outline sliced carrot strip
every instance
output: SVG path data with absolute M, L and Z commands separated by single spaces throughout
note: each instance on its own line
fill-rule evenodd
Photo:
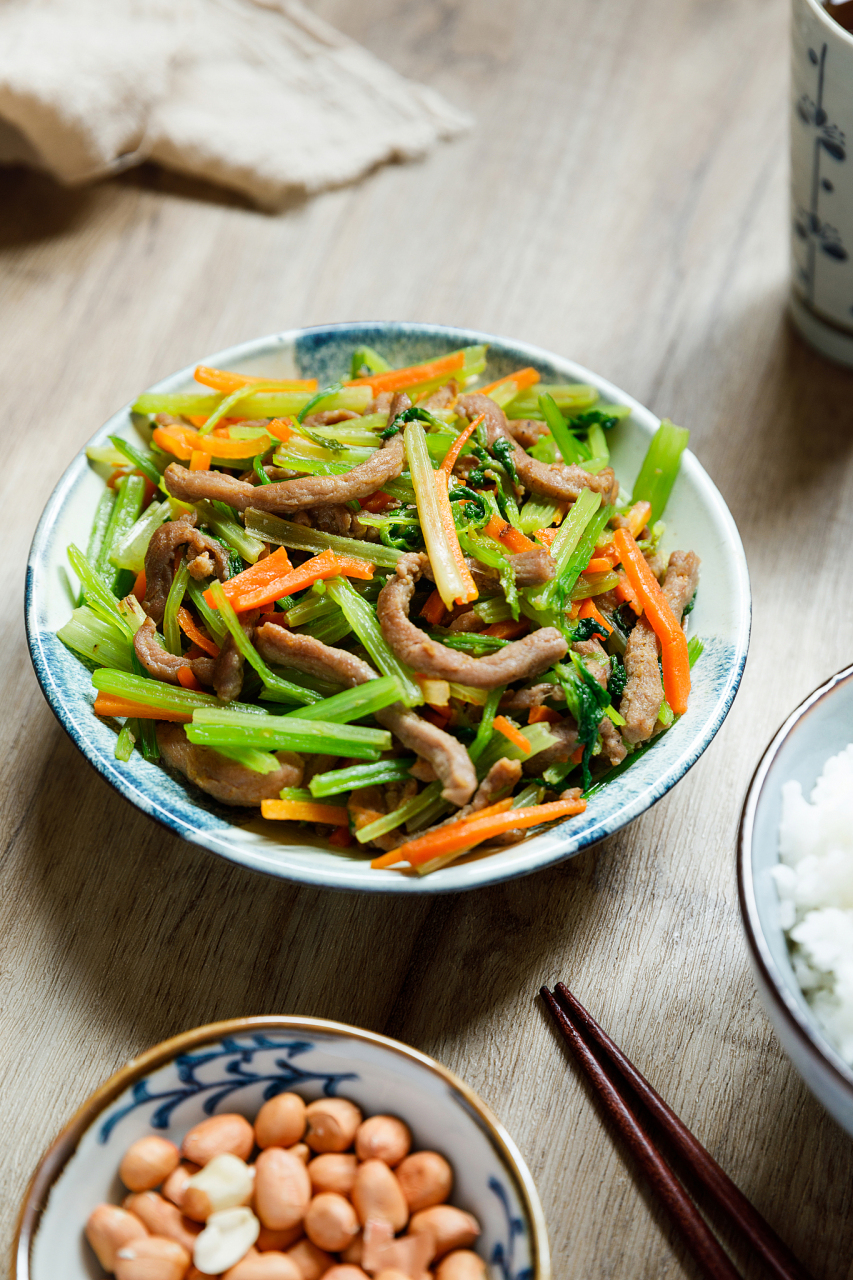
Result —
M 632 536 L 636 539 L 647 524 L 652 512 L 651 504 L 646 501 L 638 501 L 624 514 L 628 522 L 627 527 Z
M 420 612 L 420 616 L 424 618 L 431 626 L 439 626 L 445 615 L 445 606 L 437 589 L 434 589 L 428 598 Z
M 346 386 L 371 386 L 374 396 L 383 391 L 397 391 L 448 375 L 463 367 L 465 358 L 463 352 L 459 351 L 434 361 L 364 377 L 346 382 Z
M 264 434 L 245 439 L 238 439 L 217 435 L 203 435 L 175 423 L 165 427 L 156 427 L 153 433 L 153 440 L 162 449 L 184 459 L 192 457 L 193 451 L 205 453 L 210 456 L 212 446 L 214 457 L 230 460 L 245 460 L 266 452 L 272 446 L 272 440 L 269 434 Z
M 261 811 L 264 819 L 302 821 L 333 825 L 337 827 L 348 827 L 348 812 L 345 807 L 307 801 L 267 799 L 261 801 Z
M 354 838 L 347 825 L 339 825 L 328 837 L 329 843 L 337 847 L 349 847 L 353 842 Z
M 198 450 L 192 449 L 190 457 L 190 471 L 206 471 L 211 469 L 211 465 L 212 459 L 211 455 Z
M 509 551 L 514 554 L 538 549 L 536 544 L 519 531 L 506 522 L 493 515 L 483 531 Z
M 374 565 L 355 557 L 337 555 L 329 548 L 297 568 L 292 570 L 284 547 L 222 584 L 223 590 L 236 612 L 241 613 L 269 604 L 282 597 L 307 587 L 319 580 L 342 575 L 367 580 L 372 579 Z M 209 589 L 204 596 L 212 608 L 216 606 Z
M 528 719 L 528 724 L 533 724 L 541 722 L 554 723 L 558 723 L 562 718 L 559 712 L 552 708 L 542 706 L 531 708 Z
M 689 656 L 686 636 L 665 595 L 630 531 L 623 528 L 616 531 L 614 538 L 627 577 L 649 623 L 660 641 L 665 693 L 670 706 L 675 714 L 685 714 L 691 685 Z
M 529 621 L 523 618 L 516 621 L 510 619 L 491 624 L 482 634 L 505 640 L 514 640 L 529 631 Z
M 147 587 L 145 569 L 143 568 L 137 576 L 132 593 L 140 603 L 144 600 Z
M 366 510 L 374 514 L 380 514 L 393 505 L 398 501 L 394 497 L 381 491 L 378 491 L 371 495 L 362 503 L 362 507 Z
M 192 722 L 192 714 L 177 711 L 155 708 L 116 696 L 98 693 L 94 705 L 95 714 L 104 716 L 171 721 L 182 723 Z
M 468 427 L 462 431 L 450 447 L 441 464 L 441 469 L 450 475 L 465 444 L 477 427 L 485 419 L 485 412 L 469 423 Z
M 220 650 L 213 640 L 197 626 L 192 616 L 184 606 L 179 606 L 177 617 L 180 628 L 189 639 L 209 656 L 218 657 Z
M 586 800 L 565 800 L 528 808 L 510 809 L 500 813 L 484 813 L 444 826 L 406 843 L 384 855 L 373 860 L 370 867 L 382 870 L 404 860 L 414 867 L 441 855 L 473 847 L 511 829 L 524 829 L 562 817 L 571 816 L 581 813 L 586 809 Z
M 532 367 L 526 367 L 479 389 L 478 394 L 490 395 L 494 390 L 511 382 L 515 384 L 517 393 L 535 384 L 540 381 L 541 375 Z
M 179 668 L 177 675 L 179 684 L 186 689 L 202 692 L 205 691 L 204 687 L 189 667 Z
M 614 593 L 621 602 L 630 604 L 631 607 L 638 616 L 643 612 L 642 607 L 626 575 L 620 575 L 620 581 L 614 589 Z
M 551 527 L 547 528 L 542 528 L 535 530 L 533 536 L 550 549 L 551 546 L 559 531 L 557 527 Z
M 575 764 L 581 764 L 584 752 L 584 747 L 580 746 L 571 754 L 570 761 Z
M 583 571 L 584 574 L 596 574 L 608 572 L 612 567 L 609 559 L 602 556 L 594 556 Z
M 593 602 L 592 598 L 587 598 L 582 603 L 578 613 L 578 618 L 592 618 L 602 626 L 606 630 L 608 634 L 613 631 L 613 627 L 595 606 Z
M 292 419 L 274 418 L 267 425 L 266 429 L 269 435 L 276 439 L 286 443 L 294 433 L 292 429 Z
M 531 750 L 531 745 L 518 728 L 514 725 L 504 716 L 496 716 L 493 723 L 494 729 L 501 733 L 518 748 L 524 752 L 529 754 Z
M 199 365 L 196 369 L 194 375 L 196 381 L 204 385 L 225 393 L 230 393 L 242 387 L 261 382 L 266 383 L 271 390 L 290 391 L 317 391 L 317 379 L 304 380 L 294 379 L 273 380 L 257 376 L 243 375 L 233 372 Z

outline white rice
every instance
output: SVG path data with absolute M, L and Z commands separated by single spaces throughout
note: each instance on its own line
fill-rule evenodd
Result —
M 786 783 L 782 792 L 782 818 L 779 834 L 780 863 L 773 870 L 780 901 L 780 919 L 789 941 L 793 967 L 799 984 L 822 1026 L 847 1063 L 853 1066 L 853 744 L 827 761 L 808 802 L 798 781 Z

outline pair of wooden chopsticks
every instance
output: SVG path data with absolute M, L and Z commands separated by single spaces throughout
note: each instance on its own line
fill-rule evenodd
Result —
M 710 1280 L 743 1280 L 644 1126 L 644 1109 L 655 1121 L 725 1215 L 740 1228 L 777 1280 L 812 1280 L 811 1276 L 718 1164 L 562 982 L 552 991 L 542 986 L 541 995 L 577 1061 L 652 1186 L 683 1233 L 694 1258 Z M 605 1069 L 605 1062 L 613 1071 L 613 1078 Z

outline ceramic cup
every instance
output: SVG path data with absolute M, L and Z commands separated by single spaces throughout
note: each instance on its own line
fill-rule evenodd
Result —
M 791 180 L 792 314 L 795 324 L 809 343 L 830 358 L 853 368 L 853 157 L 849 156 L 853 130 L 853 36 L 829 16 L 818 0 L 793 0 L 791 108 Z

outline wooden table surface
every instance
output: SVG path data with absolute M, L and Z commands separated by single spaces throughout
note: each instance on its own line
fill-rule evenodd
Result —
M 824 363 L 793 335 L 786 320 L 786 0 L 581 0 L 313 0 L 313 8 L 407 73 L 435 86 L 477 116 L 475 131 L 418 164 L 387 167 L 363 182 L 268 217 L 219 192 L 150 170 L 71 193 L 21 169 L 0 172 L 0 358 L 3 428 L 2 662 L 0 884 L 3 1139 L 0 1143 L 0 1218 L 10 1241 L 19 1198 L 42 1150 L 82 1098 L 130 1056 L 185 1027 L 242 1014 L 292 1012 L 344 1020 L 401 1038 L 460 1072 L 503 1119 L 529 1163 L 545 1205 L 557 1278 L 695 1277 L 698 1273 L 614 1143 L 595 1103 L 565 1061 L 535 996 L 540 984 L 565 978 L 821 1280 L 853 1275 L 853 1144 L 805 1090 L 764 1018 L 749 969 L 736 896 L 734 835 L 750 772 L 779 721 L 807 692 L 850 659 L 849 545 L 853 534 L 853 375 Z M 146 385 L 211 350 L 290 326 L 366 317 L 465 324 L 537 343 L 584 363 L 692 431 L 692 446 L 728 501 L 747 547 L 754 594 L 753 645 L 741 691 L 723 729 L 689 776 L 652 811 L 604 844 L 542 874 L 468 895 L 404 900 L 321 892 L 251 875 L 176 839 L 129 807 L 88 767 L 48 711 L 29 664 L 21 616 L 24 561 L 38 514 L 68 460 L 104 419 Z M 735 1255 L 746 1276 L 764 1274 L 740 1249 Z

